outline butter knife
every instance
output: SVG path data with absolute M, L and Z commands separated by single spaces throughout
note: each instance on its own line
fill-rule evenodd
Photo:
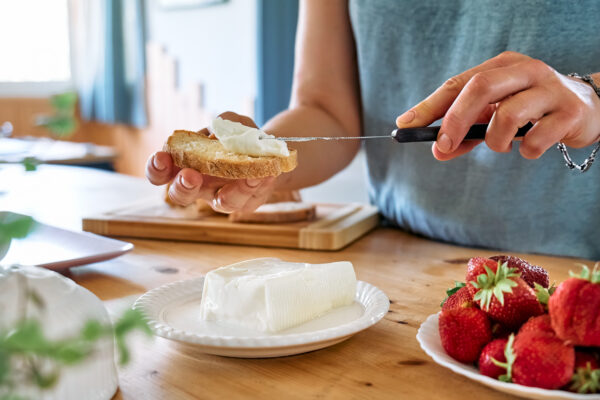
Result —
M 380 139 L 394 139 L 398 142 L 402 143 L 417 142 L 427 142 L 436 140 L 441 126 L 431 126 L 429 127 L 403 128 L 392 131 L 390 135 L 374 136 L 333 137 L 288 137 L 262 138 L 263 139 L 276 139 L 288 142 L 304 142 L 318 140 L 357 140 Z M 464 140 L 481 140 L 485 139 L 485 135 L 489 124 L 475 124 L 469 130 Z M 515 137 L 523 137 L 534 124 L 529 123 L 519 129 Z

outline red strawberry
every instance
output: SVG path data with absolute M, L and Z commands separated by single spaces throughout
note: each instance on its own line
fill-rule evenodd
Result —
M 495 364 L 493 360 L 506 364 L 505 349 L 508 339 L 495 339 L 486 345 L 483 349 L 480 355 L 478 364 L 480 373 L 487 376 L 497 379 L 502 375 L 506 373 L 506 369 Z
M 537 283 L 543 287 L 548 288 L 550 282 L 548 272 L 542 267 L 532 265 L 519 257 L 506 255 L 491 256 L 490 259 L 497 261 L 501 263 L 507 262 L 509 268 L 514 268 L 521 274 L 520 276 L 530 287 L 534 288 L 534 284 Z
M 506 375 L 500 376 L 499 380 L 510 381 L 522 385 L 547 389 L 557 389 L 568 383 L 571 379 L 575 362 L 575 352 L 572 346 L 567 345 L 555 335 L 541 334 L 530 331 L 509 336 L 505 351 L 505 355 L 507 362 L 503 365 L 507 371 Z
M 579 276 L 574 275 L 560 284 L 550 298 L 548 306 L 552 322 L 552 326 L 558 337 L 575 345 L 584 346 L 600 346 L 600 270 L 595 269 L 591 272 L 585 265 L 582 272 Z
M 442 305 L 442 309 L 443 311 L 455 308 L 460 308 L 475 307 L 475 304 L 469 290 L 465 285 L 457 291 L 449 296 Z
M 472 363 L 477 360 L 483 347 L 492 340 L 492 336 L 490 322 L 486 314 L 478 308 L 472 307 L 467 308 L 457 308 L 441 311 L 439 318 L 439 330 L 442 346 L 449 355 L 458 361 L 465 363 Z
M 527 322 L 522 325 L 518 333 L 535 332 L 539 334 L 548 334 L 554 336 L 556 335 L 552 327 L 550 317 L 547 313 L 542 315 L 530 318 Z
M 513 334 L 513 329 L 507 327 L 497 322 L 493 322 L 492 325 L 492 333 L 494 338 L 497 339 L 508 339 L 508 338 L 512 332 Z
M 495 271 L 498 265 L 498 262 L 490 259 L 479 257 L 474 257 L 469 260 L 468 263 L 466 279 L 466 283 L 473 297 L 478 290 L 472 286 L 471 282 L 476 281 L 478 275 L 486 273 L 486 267 L 490 268 L 491 270 Z
M 600 368 L 600 365 L 597 358 L 594 354 L 586 352 L 580 350 L 576 350 L 575 357 L 576 355 L 575 364 L 575 371 L 579 368 L 585 368 L 590 367 L 592 370 Z
M 575 354 L 575 366 L 574 373 L 571 379 L 571 382 L 568 388 L 571 391 L 581 393 L 600 393 L 600 367 L 597 358 L 592 354 L 583 352 L 578 350 Z
M 533 289 L 528 286 L 519 276 L 515 270 L 508 268 L 507 263 L 501 264 L 497 263 L 495 267 L 490 267 L 489 262 L 484 260 L 481 265 L 485 272 L 478 274 L 475 280 L 468 281 L 468 285 L 476 290 L 473 299 L 493 320 L 499 322 L 507 328 L 516 329 L 528 319 L 533 316 L 542 315 L 544 311 Z M 473 268 L 470 272 L 475 274 L 478 268 Z

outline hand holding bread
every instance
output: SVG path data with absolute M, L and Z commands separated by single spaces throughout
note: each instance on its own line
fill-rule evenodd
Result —
M 253 211 L 266 201 L 274 189 L 276 176 L 283 172 L 291 171 L 296 165 L 296 152 L 292 149 L 287 157 L 267 156 L 249 156 L 233 154 L 220 147 L 219 141 L 213 139 L 206 128 L 198 132 L 176 131 L 165 144 L 165 151 L 159 151 L 150 157 L 146 166 L 146 175 L 151 183 L 161 186 L 172 181 L 169 191 L 169 197 L 176 204 L 187 205 L 199 198 L 206 200 L 216 211 L 227 212 L 241 211 L 248 212 Z M 238 122 L 248 127 L 257 128 L 252 119 L 229 111 L 218 116 L 224 120 Z

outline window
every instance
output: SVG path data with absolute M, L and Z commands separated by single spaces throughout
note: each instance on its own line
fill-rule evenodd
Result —
M 0 14 L 2 18 L 0 25 L 0 81 L 0 96 L 42 96 L 68 89 L 71 85 L 71 65 L 69 31 L 69 17 L 68 0 L 0 0 Z

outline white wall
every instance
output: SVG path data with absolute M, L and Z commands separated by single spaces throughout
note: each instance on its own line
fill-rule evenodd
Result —
M 196 7 L 171 10 L 161 7 L 156 0 L 149 0 L 146 5 L 148 39 L 164 46 L 168 54 L 178 61 L 179 83 L 180 87 L 201 82 L 205 85 L 205 106 L 208 111 L 216 114 L 225 111 L 247 112 L 248 102 L 253 102 L 257 93 L 256 82 L 256 0 L 229 0 L 225 3 L 206 7 Z

